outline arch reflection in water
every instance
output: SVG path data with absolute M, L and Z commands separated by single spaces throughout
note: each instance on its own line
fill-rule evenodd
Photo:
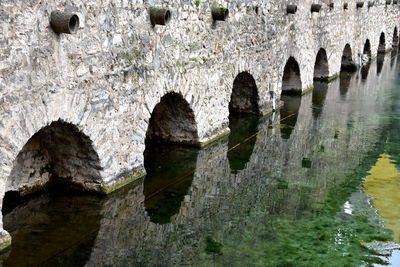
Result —
M 370 65 L 372 64 L 369 63 L 367 64 L 361 67 L 363 68 L 360 69 L 361 77 L 362 81 L 365 82 L 367 80 L 370 69 Z
M 285 103 L 283 108 L 280 110 L 281 118 L 281 137 L 284 139 L 289 139 L 293 131 L 296 124 L 301 103 L 301 96 L 289 95 L 282 95 L 281 100 Z
M 33 196 L 28 199 L 23 199 L 18 207 L 4 214 L 4 228 L 11 234 L 13 241 L 10 251 L 1 257 L 4 259 L 1 266 L 84 266 L 89 259 L 92 248 L 94 244 L 94 240 L 100 227 L 101 211 L 104 199 L 99 196 L 75 193 L 71 193 L 65 194 L 60 191 L 53 191 L 46 194 Z
M 148 145 L 145 151 L 144 156 L 145 168 L 147 173 L 144 182 L 145 207 L 152 222 L 162 224 L 169 223 L 172 216 L 179 212 L 180 206 L 192 183 L 194 170 L 195 169 L 198 152 L 196 148 L 177 146 L 160 145 L 154 146 Z
M 345 72 L 341 72 L 340 75 L 340 86 L 339 84 L 340 95 L 342 99 L 345 99 L 349 89 L 351 80 L 353 77 L 353 75 Z
M 256 136 L 259 121 L 259 117 L 254 115 L 245 115 L 244 114 L 240 115 L 230 116 L 230 123 L 229 127 L 231 130 L 229 137 L 228 150 L 227 156 L 229 160 L 230 167 L 232 172 L 235 173 L 245 168 L 246 164 L 249 160 L 252 154 L 256 140 Z
M 314 84 L 314 88 L 312 98 L 312 113 L 314 118 L 316 119 L 321 115 L 327 94 L 328 88 L 328 83 L 324 82 L 319 82 L 315 81 Z
M 382 69 L 384 64 L 385 56 L 387 56 L 383 53 L 378 53 L 377 58 L 377 74 L 379 75 L 382 71 Z
M 395 47 L 391 52 L 391 58 L 390 65 L 392 69 L 397 59 L 398 49 L 398 47 Z

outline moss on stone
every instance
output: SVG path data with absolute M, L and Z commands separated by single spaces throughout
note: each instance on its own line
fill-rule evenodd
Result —
M 102 189 L 102 193 L 107 194 L 109 194 L 120 189 L 125 186 L 134 182 L 138 180 L 146 175 L 146 171 L 143 169 L 133 173 L 133 174 L 121 180 L 121 181 L 111 185 L 110 186 L 106 185 L 103 184 Z

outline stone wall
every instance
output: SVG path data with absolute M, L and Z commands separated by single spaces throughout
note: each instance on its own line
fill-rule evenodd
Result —
M 180 1 L 114 1 L 72 0 L 26 1 L 4 0 L 0 6 L 0 91 L 2 120 L 0 126 L 0 192 L 2 196 L 6 190 L 19 188 L 18 181 L 10 189 L 6 186 L 17 157 L 32 136 L 53 122 L 60 121 L 74 126 L 90 140 L 91 149 L 97 153 L 98 161 L 93 166 L 100 166 L 99 190 L 109 191 L 128 180 L 133 173 L 142 174 L 146 134 L 153 109 L 167 92 L 176 92 L 185 99 L 193 112 L 196 124 L 198 142 L 204 144 L 228 132 L 229 103 L 235 77 L 242 72 L 247 72 L 253 76 L 257 86 L 259 111 L 264 114 L 272 108 L 271 91 L 280 99 L 283 72 L 286 61 L 293 56 L 300 66 L 301 90 L 305 91 L 312 87 L 315 60 L 319 49 L 324 48 L 327 54 L 330 76 L 334 76 L 340 69 L 343 50 L 346 44 L 350 44 L 354 61 L 359 62 L 358 55 L 362 52 L 365 41 L 370 39 L 373 58 L 377 54 L 380 34 L 384 32 L 387 50 L 391 47 L 394 30 L 400 17 L 398 5 L 385 6 L 384 0 L 375 1 L 375 7 L 367 8 L 367 1 L 362 9 L 356 9 L 356 1 L 348 0 L 349 9 L 343 10 L 344 1 L 336 1 L 332 11 L 324 0 L 320 13 L 310 13 L 311 0 L 289 1 L 298 5 L 298 13 L 289 15 L 285 11 L 288 1 L 275 0 L 265 1 Z M 80 20 L 80 28 L 75 35 L 56 34 L 49 25 L 50 13 L 55 10 L 64 10 L 77 13 Z M 168 26 L 151 25 L 148 11 L 151 6 L 166 7 L 170 9 L 172 18 Z M 211 15 L 212 3 L 229 8 L 230 16 L 226 21 L 213 21 Z

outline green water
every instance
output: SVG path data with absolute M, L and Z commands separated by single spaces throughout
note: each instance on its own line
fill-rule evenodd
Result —
M 393 232 L 385 221 L 385 216 L 400 215 L 400 210 L 392 203 L 393 208 L 381 212 L 373 204 L 375 200 L 366 193 L 364 186 L 383 154 L 390 155 L 390 163 L 400 170 L 400 64 L 394 55 L 388 55 L 385 59 L 353 74 L 342 74 L 339 79 L 329 84 L 316 83 L 314 91 L 301 97 L 283 96 L 286 106 L 280 111 L 268 117 L 242 116 L 230 118 L 231 136 L 203 149 L 161 146 L 147 148 L 145 154 L 145 167 L 149 175 L 140 181 L 106 197 L 91 196 L 76 193 L 55 191 L 20 200 L 19 205 L 11 205 L 4 217 L 4 225 L 14 238 L 11 250 L 1 256 L 0 260 L 4 266 L 231 266 L 386 266 L 400 266 L 399 252 L 395 250 L 384 257 L 362 245 L 374 240 L 386 242 L 394 239 Z M 385 194 L 380 194 L 380 203 L 385 203 Z

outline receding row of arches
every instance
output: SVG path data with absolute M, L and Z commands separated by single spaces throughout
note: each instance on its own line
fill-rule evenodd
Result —
M 92 189 L 101 184 L 101 167 L 100 160 L 89 137 L 85 135 L 74 125 L 63 121 L 57 121 L 43 128 L 28 141 L 22 149 L 14 162 L 13 170 L 7 182 L 7 189 L 12 190 L 19 190 L 18 186 L 27 187 L 40 185 L 49 180 L 57 180 L 61 178 L 83 186 L 87 188 Z M 199 143 L 198 130 L 194 111 L 181 93 L 169 92 L 160 98 L 159 102 L 154 108 L 148 123 L 145 141 L 146 147 L 155 144 L 166 143 L 194 145 Z M 255 78 L 248 72 L 244 71 L 239 73 L 234 80 L 232 88 L 231 99 L 229 104 L 230 122 L 233 123 L 235 114 L 252 114 L 256 116 L 260 114 L 259 101 L 259 94 Z M 284 66 L 282 80 L 282 93 L 303 92 L 300 67 L 295 57 L 290 56 Z M 330 74 L 326 49 L 321 48 L 316 55 L 313 78 L 317 82 L 323 82 L 328 80 Z M 341 72 L 357 70 L 350 44 L 346 44 L 343 50 Z M 363 50 L 363 54 L 368 56 L 369 61 L 371 57 L 371 43 L 367 38 Z M 381 33 L 378 52 L 383 53 L 386 46 L 384 33 Z M 399 41 L 398 34 L 396 27 L 393 38 L 393 46 L 397 46 Z M 289 104 L 291 99 L 286 99 Z M 295 119 L 294 115 L 291 119 Z

